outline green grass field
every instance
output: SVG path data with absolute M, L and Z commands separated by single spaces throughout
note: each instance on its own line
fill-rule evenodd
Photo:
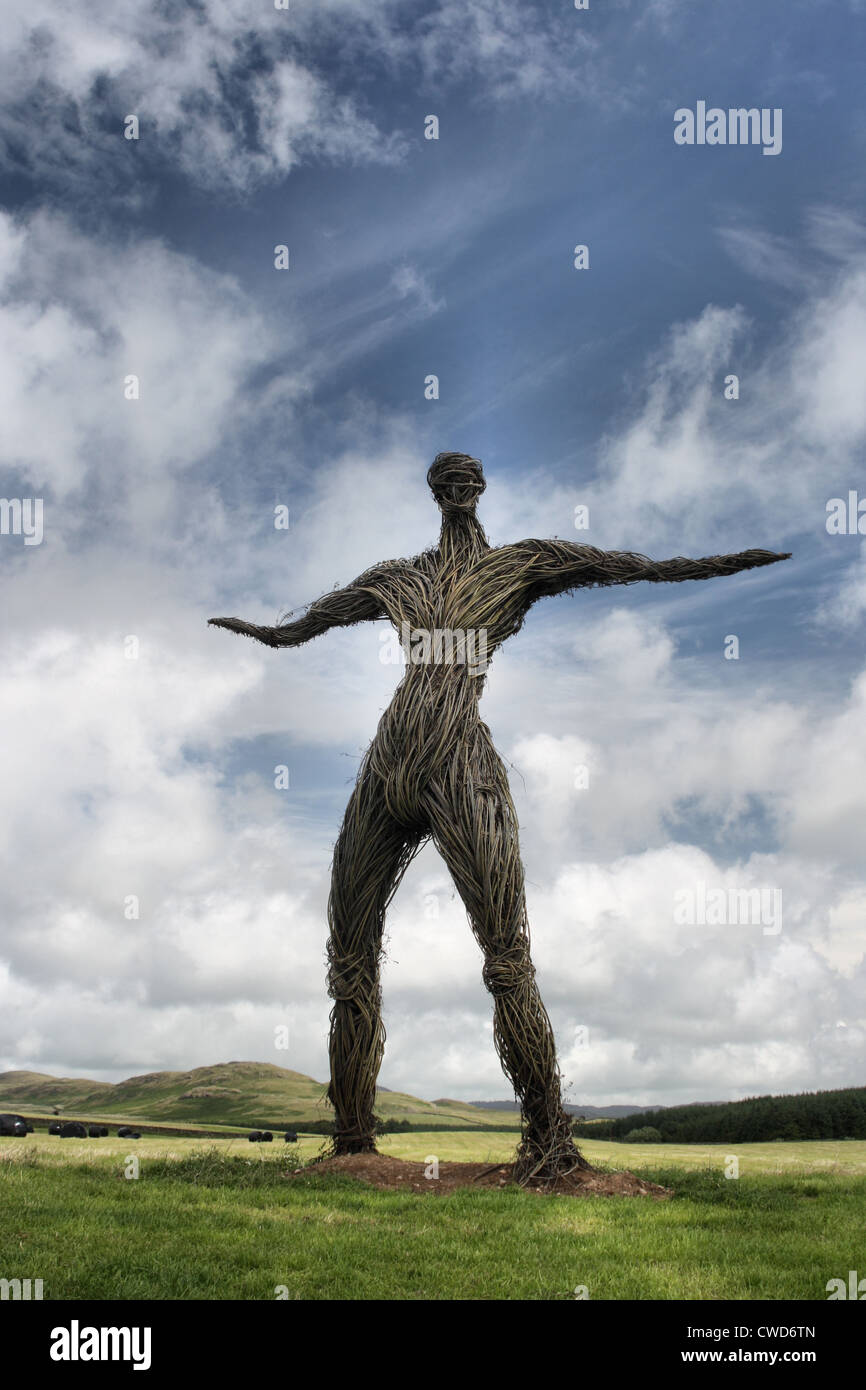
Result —
M 377 1191 L 349 1179 L 311 1173 L 291 1182 L 285 1174 L 321 1150 L 321 1138 L 303 1138 L 297 1146 L 161 1137 L 76 1141 L 30 1135 L 27 1140 L 0 1140 L 0 1278 L 42 1278 L 47 1299 L 274 1299 L 281 1285 L 296 1299 L 572 1299 L 577 1286 L 586 1286 L 590 1299 L 826 1299 L 826 1281 L 866 1267 L 866 1141 L 744 1145 L 739 1148 L 644 1146 L 584 1141 L 582 1147 L 594 1164 L 636 1171 L 675 1190 L 672 1200 L 546 1197 L 516 1190 L 462 1190 L 443 1197 Z M 439 1132 L 386 1136 L 380 1149 L 408 1159 L 501 1161 L 513 1155 L 514 1135 Z M 740 1178 L 725 1179 L 724 1164 L 729 1151 L 738 1157 Z M 140 1177 L 123 1177 L 128 1154 L 139 1157 Z

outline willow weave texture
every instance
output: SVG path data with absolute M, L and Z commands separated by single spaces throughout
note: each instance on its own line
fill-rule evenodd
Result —
M 575 1144 L 561 1098 L 561 1083 L 552 1028 L 537 986 L 532 962 L 517 820 L 505 769 L 477 709 L 490 655 L 519 628 L 537 600 L 579 588 L 706 579 L 773 563 L 788 556 L 763 550 L 697 559 L 679 557 L 658 562 L 636 553 L 607 551 L 569 541 L 529 539 L 492 549 L 475 512 L 485 484 L 480 461 L 464 454 L 438 454 L 426 477 L 443 517 L 438 545 L 416 556 L 376 564 L 346 587 L 324 595 L 300 618 L 268 628 L 233 618 L 210 619 L 211 623 L 276 648 L 298 646 L 334 627 L 388 618 L 400 633 L 462 634 L 438 661 L 435 642 L 429 644 L 429 659 L 411 660 L 364 758 L 334 850 L 329 906 L 328 983 L 331 1000 L 329 1099 L 335 1108 L 334 1152 L 374 1151 L 376 1082 L 384 1051 L 379 964 L 385 912 L 409 863 L 428 838 L 436 845 L 450 872 L 484 956 L 483 980 L 493 998 L 495 1047 L 522 1107 L 522 1135 L 514 1174 L 521 1183 L 539 1185 L 590 1165 Z M 483 634 L 486 660 L 478 662 L 478 634 Z M 474 633 L 475 646 L 460 641 Z

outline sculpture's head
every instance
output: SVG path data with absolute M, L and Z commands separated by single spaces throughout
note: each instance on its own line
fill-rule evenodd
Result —
M 456 453 L 439 453 L 427 473 L 427 481 L 442 512 L 474 512 L 478 499 L 486 486 L 480 461 L 468 455 Z

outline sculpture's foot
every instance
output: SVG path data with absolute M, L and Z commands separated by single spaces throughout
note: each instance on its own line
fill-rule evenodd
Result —
M 334 1156 L 346 1154 L 373 1153 L 377 1151 L 374 1128 L 374 1123 L 362 1126 L 357 1124 L 335 1130 L 329 1153 Z
M 514 1179 L 521 1186 L 545 1187 L 555 1184 L 559 1179 L 578 1172 L 595 1172 L 594 1168 L 575 1145 L 568 1127 L 564 1126 L 552 1132 L 537 1135 L 530 1131 L 526 1133 L 519 1148 L 514 1170 Z

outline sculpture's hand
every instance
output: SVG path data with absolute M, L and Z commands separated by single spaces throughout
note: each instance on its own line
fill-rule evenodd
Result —
M 207 624 L 251 637 L 269 646 L 274 647 L 298 645 L 303 639 L 291 633 L 296 624 L 287 624 L 277 627 L 260 626 L 235 618 L 215 618 L 209 619 Z

